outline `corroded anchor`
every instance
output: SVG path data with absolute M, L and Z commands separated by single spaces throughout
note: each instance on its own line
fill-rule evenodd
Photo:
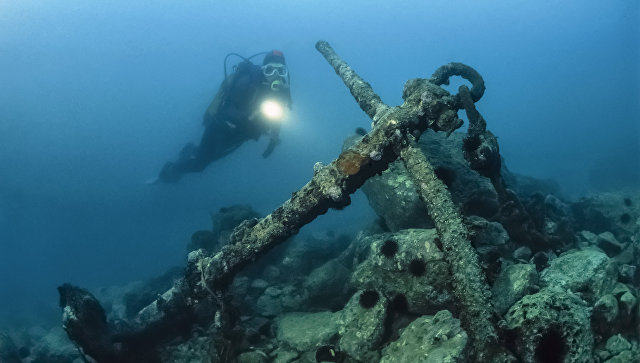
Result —
M 453 279 L 452 285 L 461 309 L 463 324 L 471 339 L 472 355 L 476 361 L 513 361 L 512 357 L 500 346 L 493 322 L 490 294 L 476 254 L 469 241 L 467 231 L 446 187 L 438 178 L 422 152 L 415 147 L 416 141 L 427 128 L 450 133 L 463 125 L 456 112 L 464 108 L 468 113 L 471 124 L 465 154 L 473 167 L 485 176 L 494 177 L 499 173 L 499 156 L 494 136 L 485 129 L 484 121 L 473 105 L 484 94 L 484 80 L 474 69 L 461 63 L 453 63 L 440 67 L 430 79 L 417 78 L 406 82 L 403 92 L 404 104 L 394 107 L 387 106 L 366 82 L 351 69 L 334 51 L 327 42 L 320 41 L 315 46 L 342 79 L 362 109 L 373 121 L 372 129 L 361 139 L 339 155 L 337 159 L 327 165 L 316 164 L 313 178 L 281 206 L 262 219 L 245 221 L 235 229 L 228 244 L 210 257 L 202 249 L 190 253 L 184 278 L 177 282 L 174 287 L 139 313 L 128 340 L 176 319 L 176 311 L 188 311 L 213 296 L 218 303 L 220 321 L 224 322 L 224 292 L 240 270 L 280 243 L 297 233 L 300 228 L 326 212 L 330 208 L 341 209 L 350 204 L 350 197 L 367 179 L 385 170 L 389 164 L 399 158 L 403 161 L 415 186 L 435 223 Z M 115 339 L 101 339 L 99 344 L 84 345 L 86 335 L 93 332 L 81 328 L 84 322 L 80 319 L 81 304 L 66 304 L 65 325 L 70 338 L 82 346 L 85 352 L 95 358 L 119 356 L 124 361 L 122 347 L 127 345 L 127 339 L 121 338 L 118 345 L 109 342 Z M 462 86 L 458 95 L 452 95 L 440 86 L 456 75 L 471 81 L 472 89 Z

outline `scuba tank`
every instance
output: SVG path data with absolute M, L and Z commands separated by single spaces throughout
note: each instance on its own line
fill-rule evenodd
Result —
M 244 74 L 251 64 L 252 65 L 251 59 L 260 55 L 266 54 L 268 52 L 260 52 L 246 58 L 239 54 L 235 53 L 229 53 L 225 56 L 223 64 L 224 74 L 224 78 L 220 85 L 216 94 L 204 113 L 203 120 L 203 124 L 206 128 L 214 118 L 214 117 L 227 98 L 227 91 L 235 81 L 239 75 Z M 227 61 L 230 56 L 236 56 L 242 59 L 241 61 L 233 67 L 233 73 L 228 76 L 227 69 Z

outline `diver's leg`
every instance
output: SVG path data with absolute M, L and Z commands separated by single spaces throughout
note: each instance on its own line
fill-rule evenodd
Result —
M 206 128 L 195 156 L 203 170 L 210 163 L 227 155 L 236 149 L 247 140 L 247 137 L 241 132 L 234 128 L 232 128 L 223 123 L 214 122 L 210 124 L 210 126 Z
M 242 144 L 246 139 L 234 130 L 225 125 L 221 125 L 215 122 L 206 127 L 199 146 L 195 147 L 191 144 L 187 144 L 180 154 L 180 158 L 175 162 L 166 163 L 159 176 L 159 180 L 169 183 L 176 183 L 185 173 L 198 172 L 203 170 L 212 162 L 230 153 Z

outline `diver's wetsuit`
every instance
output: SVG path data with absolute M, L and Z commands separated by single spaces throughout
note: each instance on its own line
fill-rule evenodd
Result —
M 225 94 L 222 102 L 215 107 L 211 107 L 205 112 L 204 119 L 205 130 L 201 139 L 199 146 L 188 144 L 184 147 L 177 161 L 166 163 L 158 176 L 159 180 L 168 183 L 177 182 L 184 174 L 192 172 L 199 172 L 205 169 L 208 164 L 230 153 L 246 141 L 252 139 L 257 139 L 263 134 L 270 133 L 272 143 L 276 143 L 279 132 L 279 124 L 269 125 L 258 113 L 260 103 L 266 96 L 274 94 L 266 83 L 260 66 L 247 62 L 236 73 L 228 78 L 231 84 L 227 85 L 225 80 L 221 87 L 226 87 Z M 278 95 L 289 105 L 289 92 L 287 88 L 283 95 Z M 269 150 L 263 156 L 268 156 L 274 145 L 270 145 Z

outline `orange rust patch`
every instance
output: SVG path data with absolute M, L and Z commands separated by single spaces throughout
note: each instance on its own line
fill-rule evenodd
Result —
M 358 153 L 351 150 L 348 150 L 339 155 L 336 163 L 338 170 L 348 175 L 354 175 L 358 173 L 363 165 L 368 161 L 368 157 L 361 155 Z

